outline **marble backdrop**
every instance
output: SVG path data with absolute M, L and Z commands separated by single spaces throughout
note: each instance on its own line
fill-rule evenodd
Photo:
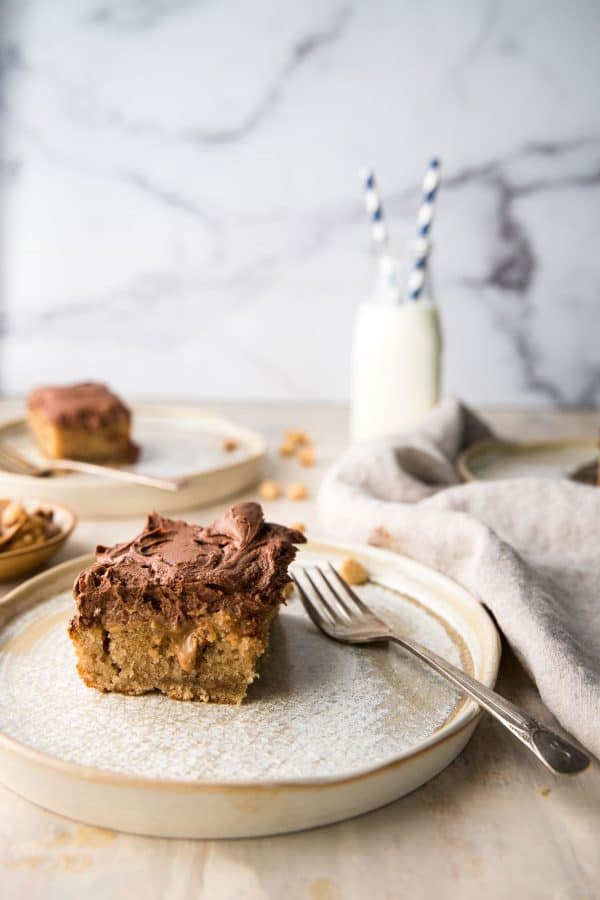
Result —
M 600 399 L 600 10 L 597 0 L 458 0 L 301 0 L 3 0 L 1 24 L 1 389 L 18 395 L 37 382 L 102 377 L 130 395 L 198 399 L 343 400 L 348 397 L 351 325 L 356 307 L 369 291 L 373 265 L 357 173 L 360 165 L 375 166 L 395 241 L 403 247 L 412 234 L 424 165 L 434 152 L 444 159 L 444 180 L 435 227 L 435 280 L 445 334 L 445 390 L 485 404 L 596 404 Z

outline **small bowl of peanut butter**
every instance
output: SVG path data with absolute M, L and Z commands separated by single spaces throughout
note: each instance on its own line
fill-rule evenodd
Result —
M 12 581 L 29 574 L 42 567 L 65 543 L 74 529 L 77 520 L 75 514 L 65 506 L 29 498 L 17 500 L 11 499 L 0 499 L 0 582 Z

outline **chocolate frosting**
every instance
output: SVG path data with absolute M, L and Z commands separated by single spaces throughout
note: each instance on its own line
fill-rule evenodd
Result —
M 50 386 L 37 388 L 28 397 L 27 408 L 32 411 L 41 411 L 50 422 L 62 425 L 82 425 L 91 429 L 108 425 L 117 422 L 130 422 L 131 415 L 129 410 L 120 399 L 103 384 L 92 382 L 84 382 L 67 386 Z
M 158 612 L 174 625 L 218 609 L 226 609 L 240 618 L 257 619 L 281 602 L 283 588 L 289 581 L 287 568 L 297 552 L 294 545 L 306 541 L 301 533 L 283 526 L 265 522 L 260 504 L 249 502 L 234 506 L 210 526 L 204 527 L 166 518 L 156 513 L 149 514 L 144 530 L 131 541 L 110 547 L 97 546 L 97 562 L 81 573 L 73 589 L 81 623 L 89 624 L 107 617 L 114 621 L 125 622 L 132 618 Z

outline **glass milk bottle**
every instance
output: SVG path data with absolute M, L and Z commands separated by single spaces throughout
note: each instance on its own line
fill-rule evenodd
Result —
M 398 259 L 386 257 L 381 260 L 378 284 L 373 298 L 359 307 L 355 322 L 352 361 L 351 435 L 353 441 L 366 440 L 416 425 L 439 400 L 441 371 L 441 332 L 437 308 L 433 300 L 428 265 L 422 293 L 417 301 L 408 298 L 408 269 L 401 266 Z

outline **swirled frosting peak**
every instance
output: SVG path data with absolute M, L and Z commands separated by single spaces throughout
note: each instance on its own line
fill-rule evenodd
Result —
M 155 513 L 149 515 L 144 529 L 131 541 L 110 547 L 97 546 L 97 561 L 80 575 L 74 589 L 80 615 L 89 621 L 97 610 L 123 622 L 140 612 L 158 608 L 165 617 L 177 621 L 220 608 L 235 610 L 239 616 L 254 617 L 280 603 L 283 589 L 288 582 L 287 567 L 296 554 L 295 545 L 306 540 L 301 533 L 281 525 L 265 522 L 260 504 L 248 502 L 233 506 L 218 520 L 206 527 L 167 518 Z

